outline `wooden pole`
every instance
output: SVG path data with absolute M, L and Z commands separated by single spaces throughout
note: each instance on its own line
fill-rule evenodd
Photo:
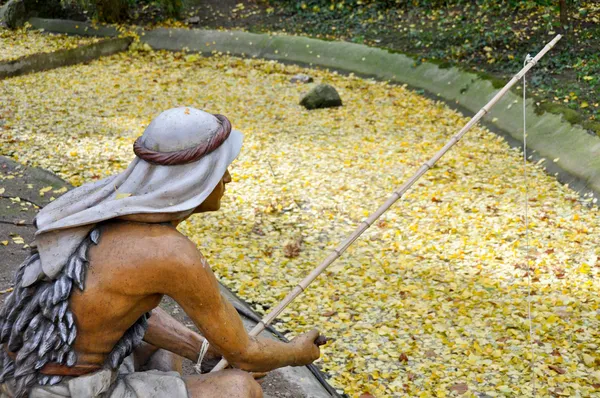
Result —
M 333 251 L 321 264 L 312 271 L 274 308 L 249 332 L 249 336 L 256 336 L 266 328 L 276 317 L 280 315 L 287 306 L 306 289 L 311 282 L 315 279 L 332 263 L 341 256 L 344 251 L 408 190 L 423 175 L 434 166 L 436 162 L 470 130 L 508 91 L 530 69 L 561 39 L 562 35 L 558 35 L 550 42 L 485 105 L 451 140 L 430 159 L 422 165 L 412 177 L 395 191 L 389 199 L 365 220 L 357 228 L 350 236 L 337 247 Z M 215 372 L 223 369 L 229 364 L 223 358 L 210 372 Z

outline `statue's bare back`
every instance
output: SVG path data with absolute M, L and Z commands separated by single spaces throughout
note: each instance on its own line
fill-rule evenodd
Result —
M 127 222 L 113 222 L 104 226 L 99 244 L 91 249 L 89 255 L 89 265 L 85 291 L 73 293 L 71 300 L 71 308 L 78 321 L 78 337 L 75 342 L 75 347 L 79 354 L 79 362 L 84 363 L 103 364 L 107 356 L 129 327 L 135 323 L 141 316 L 157 307 L 165 291 L 165 284 L 162 278 L 164 272 L 170 268 L 169 278 L 185 283 L 191 281 L 180 281 L 178 277 L 177 260 L 177 245 L 185 238 L 174 227 L 160 224 L 147 224 Z

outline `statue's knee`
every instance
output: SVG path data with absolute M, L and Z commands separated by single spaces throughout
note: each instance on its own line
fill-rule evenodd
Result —
M 229 378 L 228 379 L 228 383 L 232 388 L 241 393 L 239 396 L 247 396 L 253 398 L 262 398 L 263 396 L 262 388 L 254 379 L 249 373 L 239 370 L 233 370 Z

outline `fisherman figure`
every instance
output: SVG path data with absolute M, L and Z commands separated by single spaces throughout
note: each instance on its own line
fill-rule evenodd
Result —
M 310 364 L 320 356 L 316 330 L 298 336 L 289 343 L 248 336 L 235 309 L 220 293 L 217 281 L 209 265 L 193 243 L 176 230 L 177 225 L 195 213 L 218 211 L 225 187 L 231 180 L 228 167 L 240 152 L 243 137 L 224 116 L 211 114 L 189 107 L 166 110 L 155 118 L 134 144 L 136 157 L 124 172 L 70 191 L 41 210 L 35 220 L 37 229 L 34 252 L 17 271 L 14 288 L 0 312 L 0 397 L 141 397 L 261 397 L 261 387 L 248 372 L 265 372 L 280 367 Z M 213 362 L 222 356 L 236 368 L 203 375 L 181 376 L 181 358 L 198 361 L 201 350 L 206 353 L 203 361 Z M 172 297 L 200 329 L 202 336 L 185 327 L 158 307 L 163 295 Z

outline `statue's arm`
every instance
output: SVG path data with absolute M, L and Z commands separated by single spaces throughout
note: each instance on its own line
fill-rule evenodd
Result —
M 149 319 L 149 323 L 148 328 L 144 337 L 144 341 L 148 343 L 176 354 L 195 362 L 197 361 L 202 343 L 204 339 L 202 336 L 183 325 L 158 306 L 152 311 L 152 315 Z M 214 347 L 210 347 L 205 357 L 207 360 L 221 357 Z
M 209 265 L 193 243 L 186 239 L 186 243 L 179 242 L 168 250 L 173 254 L 170 258 L 171 264 L 165 264 L 171 271 L 171 276 L 164 284 L 164 293 L 176 300 L 193 321 L 214 348 L 233 366 L 247 371 L 262 372 L 285 366 L 295 366 L 309 364 L 320 356 L 319 348 L 313 343 L 318 336 L 317 330 L 299 336 L 290 343 L 285 343 L 267 338 L 249 337 L 236 310 L 220 293 L 217 281 Z

